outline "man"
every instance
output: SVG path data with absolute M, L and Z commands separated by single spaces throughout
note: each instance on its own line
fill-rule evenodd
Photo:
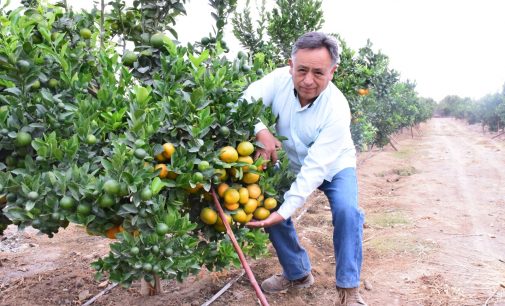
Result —
M 357 204 L 356 154 L 350 131 L 350 113 L 347 100 L 331 81 L 338 63 L 338 47 L 335 39 L 320 32 L 310 32 L 301 36 L 293 46 L 289 66 L 277 69 L 263 78 L 251 84 L 244 94 L 244 98 L 250 101 L 261 98 L 264 104 L 271 107 L 278 120 L 276 124 L 277 133 L 288 138 L 281 144 L 261 122 L 255 126 L 256 139 L 263 144 L 265 148 L 259 150 L 258 155 L 275 162 L 277 158 L 276 150 L 282 145 L 288 155 L 291 169 L 297 173 L 296 179 L 284 196 L 283 204 L 265 220 L 248 222 L 247 226 L 254 228 L 264 227 L 274 247 L 283 270 L 282 275 L 275 275 L 265 280 L 260 286 L 267 293 L 284 292 L 292 288 L 306 288 L 314 283 L 309 256 L 300 244 L 290 216 L 303 205 L 308 196 L 318 188 L 324 192 L 330 202 L 334 228 L 333 239 L 336 263 L 336 284 L 340 303 L 344 305 L 366 305 L 359 293 L 360 275 L 362 259 L 362 236 L 364 216 Z

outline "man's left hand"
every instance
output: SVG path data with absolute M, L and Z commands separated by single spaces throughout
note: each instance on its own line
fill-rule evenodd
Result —
M 251 221 L 245 224 L 247 227 L 252 228 L 261 228 L 270 227 L 277 224 L 282 222 L 285 220 L 281 215 L 276 212 L 274 212 L 269 215 L 269 217 L 263 220 L 255 221 Z

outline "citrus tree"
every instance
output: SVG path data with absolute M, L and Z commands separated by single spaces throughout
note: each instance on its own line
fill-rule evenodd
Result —
M 273 8 L 269 12 L 265 8 L 265 1 L 263 0 L 260 8 L 258 8 L 259 16 L 255 26 L 251 16 L 250 1 L 248 0 L 242 12 L 237 12 L 232 19 L 233 29 L 234 34 L 244 48 L 248 50 L 253 54 L 261 52 L 267 55 L 268 59 L 278 66 L 286 65 L 287 61 L 291 54 L 291 47 L 293 43 L 298 37 L 307 32 L 320 29 L 324 22 L 323 13 L 321 6 L 321 1 L 315 0 L 306 1 L 296 0 L 276 0 Z
M 389 66 L 389 58 L 383 53 L 374 51 L 370 41 L 356 52 L 348 47 L 344 40 L 337 35 L 340 41 L 341 51 L 340 63 L 333 81 L 349 100 L 353 120 L 351 128 L 353 138 L 358 148 L 365 150 L 370 146 L 377 146 L 382 147 L 390 142 L 390 137 L 405 127 L 411 128 L 431 118 L 435 104 L 433 100 L 420 98 L 415 90 L 415 83 L 407 81 L 400 81 L 400 74 Z
M 32 226 L 51 237 L 71 222 L 82 226 L 91 235 L 98 235 L 119 240 L 110 245 L 111 253 L 93 264 L 99 274 L 127 286 L 137 279 L 144 279 L 152 283 L 159 278 L 181 280 L 204 267 L 213 270 L 239 264 L 239 260 L 223 231 L 223 220 L 217 219 L 209 191 L 213 186 L 221 193 L 228 219 L 245 254 L 254 257 L 266 254 L 267 237 L 262 231 L 248 229 L 242 225 L 251 218 L 262 219 L 282 203 L 282 195 L 291 183 L 286 157 L 281 153 L 280 171 L 265 166 L 267 161 L 253 159 L 256 146 L 253 131 L 258 118 L 271 126 L 275 119 L 260 102 L 250 104 L 240 100 L 242 89 L 261 75 L 257 72 L 269 68 L 261 54 L 251 58 L 241 56 L 230 60 L 223 56 L 224 48 L 218 43 L 209 48 L 199 43 L 180 46 L 160 32 L 168 28 L 151 21 L 161 16 L 155 13 L 167 8 L 159 1 L 136 1 L 131 9 L 119 1 L 113 1 L 111 13 L 103 19 L 99 11 L 76 13 L 57 6 L 33 6 L 0 13 L 0 197 L 2 229 L 11 222 L 21 228 Z M 184 12 L 180 2 L 168 1 L 175 12 Z M 120 46 L 126 41 L 134 45 L 130 50 Z M 139 34 L 131 30 L 140 24 L 143 32 Z M 169 12 L 163 17 L 171 22 Z
M 436 112 L 443 116 L 451 116 L 460 119 L 465 119 L 471 124 L 480 123 L 483 131 L 487 130 L 492 131 L 499 131 L 505 129 L 505 95 L 503 91 L 502 93 L 488 94 L 476 100 L 469 98 L 464 98 L 454 95 L 444 97 L 436 107 Z

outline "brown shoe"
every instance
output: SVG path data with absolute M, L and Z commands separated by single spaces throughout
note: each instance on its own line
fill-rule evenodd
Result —
M 361 296 L 359 292 L 359 288 L 341 288 L 337 287 L 338 298 L 342 306 L 367 306 L 367 305 Z
M 300 279 L 291 281 L 286 278 L 281 274 L 274 275 L 267 279 L 262 282 L 261 287 L 265 292 L 270 293 L 285 293 L 290 289 L 294 289 L 309 288 L 314 282 L 314 277 L 310 272 L 308 275 Z

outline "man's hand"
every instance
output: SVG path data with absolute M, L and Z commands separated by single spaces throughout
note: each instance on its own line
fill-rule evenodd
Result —
M 255 221 L 251 221 L 245 224 L 247 227 L 252 228 L 256 228 L 269 227 L 275 225 L 284 221 L 285 220 L 281 215 L 276 212 L 274 212 L 269 215 L 269 217 L 263 220 Z
M 264 159 L 268 161 L 276 162 L 278 158 L 277 154 L 277 150 L 282 147 L 282 143 L 272 135 L 268 129 L 263 129 L 256 134 L 256 138 L 265 148 L 257 148 L 255 158 L 256 160 L 260 155 Z

